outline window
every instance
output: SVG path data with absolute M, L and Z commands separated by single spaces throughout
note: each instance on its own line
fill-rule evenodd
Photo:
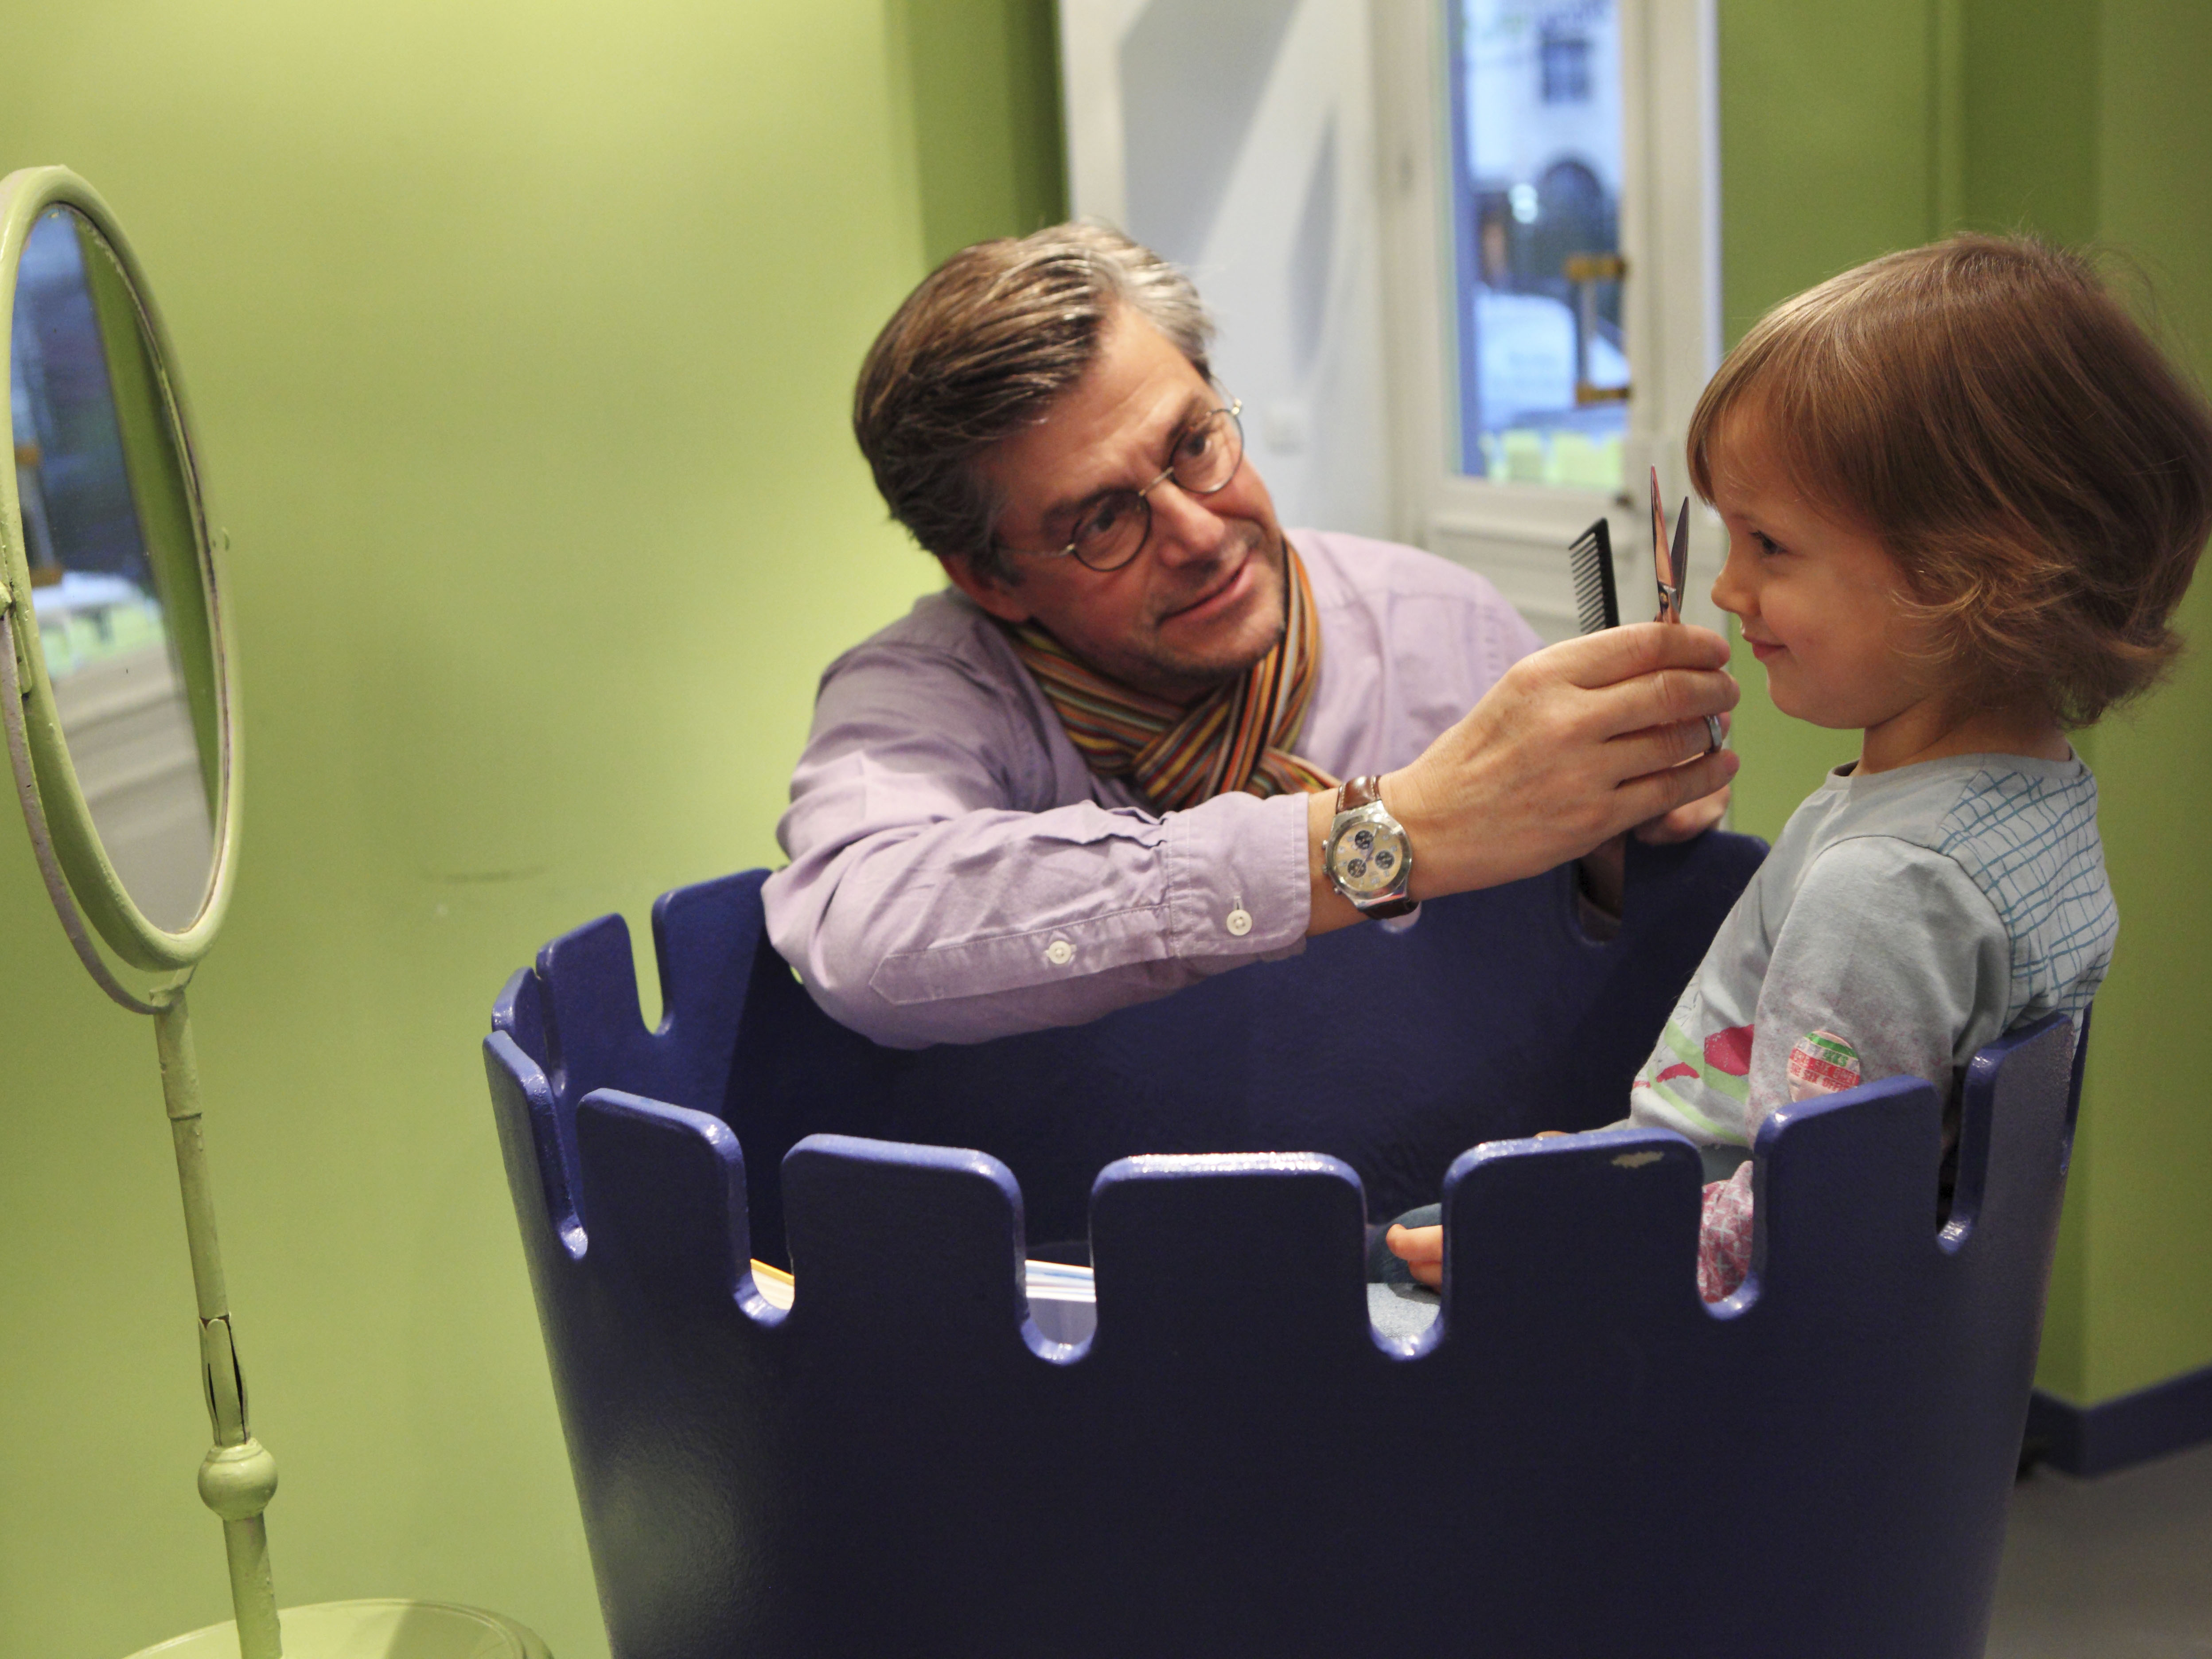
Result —
M 1655 460 L 1676 497 L 1685 489 L 1680 447 L 1689 410 L 1717 357 L 1718 305 L 1712 0 L 1376 0 L 1376 46 L 1395 477 L 1399 533 L 1485 571 L 1549 637 L 1572 631 L 1562 550 L 1595 516 L 1611 511 L 1617 553 L 1638 547 L 1638 482 Z M 1692 577 L 1699 568 L 1710 573 L 1713 552 L 1692 546 Z
M 1539 46 L 1542 101 L 1547 104 L 1587 101 L 1591 94 L 1590 67 L 1591 43 L 1586 34 L 1556 32 L 1548 23 L 1541 34 Z
M 1602 275 L 1618 269 L 1621 140 L 1619 35 L 1613 0 L 1450 0 L 1448 21 L 1451 176 L 1449 189 L 1455 236 L 1460 471 L 1491 480 L 1620 489 L 1628 373 L 1620 327 L 1620 283 Z

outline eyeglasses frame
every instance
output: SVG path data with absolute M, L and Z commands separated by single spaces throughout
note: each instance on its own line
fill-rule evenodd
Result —
M 1152 526 L 1152 512 L 1149 494 L 1162 483 L 1176 477 L 1173 462 L 1140 488 L 1133 490 L 1108 492 L 1109 496 L 1126 493 L 1133 495 L 1145 510 L 1145 527 L 1127 556 L 1111 565 L 1100 567 L 1082 560 L 1074 539 L 1062 548 L 1037 550 L 1009 547 L 994 540 L 992 544 L 996 551 L 1023 557 L 1040 559 L 1068 557 L 1097 574 L 1111 574 L 1133 563 L 1148 544 Z M 1208 489 L 1194 489 L 1177 480 L 1177 488 L 1197 499 L 1209 498 L 1229 488 L 1241 472 L 1246 445 L 1241 421 L 1242 400 L 1232 398 L 1229 404 L 1208 410 L 1202 421 L 1210 421 L 1216 416 L 1227 415 L 1237 434 L 1237 462 L 1219 483 Z M 1176 440 L 1178 445 L 1196 426 L 1184 428 Z

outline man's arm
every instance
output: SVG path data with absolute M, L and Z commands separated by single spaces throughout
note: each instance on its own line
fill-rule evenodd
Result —
M 1621 832 L 1682 811 L 1684 820 L 1705 816 L 1694 805 L 1725 788 L 1741 763 L 1733 750 L 1708 752 L 1704 716 L 1733 708 L 1738 689 L 1723 671 L 1729 648 L 1720 635 L 1698 627 L 1632 624 L 1556 645 L 1517 661 L 1468 715 L 1443 734 L 1416 762 L 1383 777 L 1382 802 L 1406 828 L 1414 853 L 1413 892 L 1423 899 L 1527 878 L 1584 854 Z M 1322 869 L 1321 851 L 1334 811 L 1333 793 L 1308 797 L 1309 876 L 1313 934 L 1359 921 L 1356 909 L 1333 890 Z
M 793 863 L 771 877 L 764 896 L 771 939 L 825 1008 L 842 1022 L 895 1047 L 985 1038 L 1090 1019 L 1252 960 L 1294 951 L 1304 937 L 1359 920 L 1319 872 L 1320 847 L 1334 811 L 1334 792 L 1262 800 L 1233 793 L 1164 817 L 1064 800 L 1085 785 L 1054 774 L 1055 749 L 1031 728 L 1035 713 L 1004 688 L 951 662 L 862 648 L 826 680 L 780 834 Z M 1733 754 L 1680 763 L 1704 744 L 1702 716 L 1734 704 L 1723 641 L 1701 629 L 1650 626 L 1567 643 L 1524 659 L 1416 762 L 1385 778 L 1384 800 L 1407 824 L 1416 850 L 1415 894 L 1425 897 L 1521 878 L 1576 857 L 1613 833 L 1714 791 L 1735 769 Z
M 1243 962 L 1297 950 L 1310 922 L 1303 797 L 1224 796 L 1167 817 L 1097 805 L 1079 757 L 1037 727 L 1039 714 L 1018 688 L 952 655 L 862 647 L 826 679 L 780 834 L 793 863 L 770 878 L 764 896 L 771 939 L 823 1007 L 842 1022 L 895 1047 L 973 1040 L 1082 1021 L 1160 995 Z

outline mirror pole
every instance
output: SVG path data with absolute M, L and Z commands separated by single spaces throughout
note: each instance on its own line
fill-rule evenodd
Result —
M 175 1146 L 200 1328 L 203 1382 L 215 1443 L 202 1463 L 198 1483 L 202 1499 L 222 1519 L 241 1659 L 279 1659 L 282 1649 L 263 1512 L 277 1486 L 276 1459 L 247 1430 L 245 1389 L 236 1358 L 204 1142 L 197 1065 L 184 991 L 178 987 L 155 994 L 155 1031 L 166 1105 Z

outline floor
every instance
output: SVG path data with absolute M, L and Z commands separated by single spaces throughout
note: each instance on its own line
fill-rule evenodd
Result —
M 2015 1489 L 1987 1659 L 2212 1659 L 2212 1443 L 2088 1481 L 2039 1468 Z

